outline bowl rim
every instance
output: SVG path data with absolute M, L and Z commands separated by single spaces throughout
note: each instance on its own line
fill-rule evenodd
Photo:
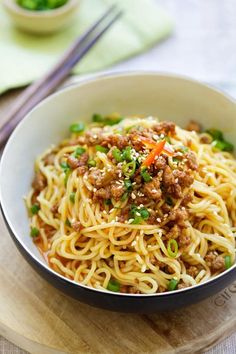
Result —
M 109 72 L 93 74 L 86 78 L 80 78 L 78 82 L 70 84 L 50 95 L 34 107 L 22 120 L 15 129 L 8 140 L 4 148 L 0 162 L 0 180 L 3 173 L 3 167 L 5 159 L 11 146 L 11 142 L 15 139 L 21 126 L 27 123 L 32 113 L 47 102 L 57 97 L 76 89 L 99 81 L 116 79 L 117 78 L 151 76 L 175 79 L 182 81 L 188 82 L 203 88 L 207 88 L 212 91 L 219 94 L 225 98 L 231 103 L 236 104 L 236 100 L 228 94 L 210 85 L 184 75 L 178 75 L 178 74 L 154 71 L 138 70 L 133 71 L 123 71 L 117 72 L 109 71 Z M 30 256 L 33 260 L 41 269 L 43 271 L 55 277 L 72 286 L 81 287 L 85 290 L 92 291 L 105 295 L 122 296 L 143 299 L 151 297 L 172 297 L 175 295 L 191 291 L 198 288 L 212 285 L 227 274 L 232 273 L 236 268 L 236 261 L 231 268 L 204 282 L 185 288 L 161 293 L 141 294 L 133 294 L 117 292 L 113 292 L 105 289 L 96 289 L 67 278 L 51 269 L 48 265 L 34 255 L 22 241 L 17 232 L 11 224 L 7 209 L 4 205 L 4 201 L 2 193 L 2 188 L 0 183 L 0 208 L 2 212 L 4 220 L 10 231 L 10 235 L 16 243 L 21 246 L 26 254 Z
M 3 0 L 3 5 L 10 11 L 15 13 L 16 14 L 29 19 L 36 19 L 49 18 L 47 19 L 58 17 L 70 11 L 74 8 L 79 4 L 79 0 L 68 0 L 65 4 L 58 8 L 49 10 L 38 11 L 28 10 L 23 8 L 15 2 L 17 1 L 15 0 Z

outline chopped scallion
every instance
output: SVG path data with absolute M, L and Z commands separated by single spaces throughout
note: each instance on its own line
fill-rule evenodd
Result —
M 38 212 L 40 209 L 39 205 L 37 204 L 33 204 L 30 210 L 32 211 L 30 212 L 34 215 L 38 214 Z
M 109 125 L 111 126 L 119 123 L 123 118 L 119 116 L 113 115 L 103 116 L 99 114 L 94 114 L 92 117 L 92 121 L 98 123 L 100 123 L 104 125 Z
M 60 165 L 61 167 L 64 171 L 71 168 L 69 166 L 67 163 L 68 162 L 61 162 L 61 164 Z
M 167 250 L 170 257 L 175 258 L 177 256 L 178 250 L 178 244 L 176 240 L 174 239 L 170 239 L 168 242 L 167 246 Z
M 96 147 L 96 151 L 103 152 L 103 153 L 107 153 L 109 150 L 109 149 L 100 145 L 96 145 L 95 149 Z
M 68 179 L 71 173 L 71 169 L 68 169 L 63 172 L 65 172 L 64 185 L 67 186 Z
M 112 154 L 114 158 L 117 162 L 119 162 L 123 161 L 122 153 L 121 152 L 118 148 L 115 148 L 112 150 Z
M 105 205 L 111 205 L 112 204 L 111 199 L 105 199 L 104 201 Z
M 141 175 L 145 183 L 146 182 L 150 182 L 152 179 L 151 175 L 148 173 L 146 168 L 142 168 L 141 171 Z
M 67 218 L 65 222 L 65 226 L 66 225 L 69 227 L 71 227 L 71 223 L 68 218 Z
M 206 130 L 206 134 L 207 133 L 212 136 L 213 140 L 224 140 L 223 133 L 219 130 L 213 128 L 211 129 Z
M 174 202 L 173 204 L 173 199 L 169 196 L 167 196 L 165 200 L 166 202 L 169 206 L 173 206 Z
M 30 237 L 34 237 L 33 238 L 38 236 L 39 235 L 39 231 L 36 227 L 32 227 L 31 230 L 30 235 L 32 236 Z
M 126 192 L 122 195 L 121 200 L 123 203 L 126 199 L 127 201 L 128 196 L 128 192 Z
M 117 280 L 113 279 L 110 279 L 107 286 L 107 290 L 115 292 L 119 292 L 120 288 L 120 284 Z
M 75 192 L 73 192 L 71 193 L 69 198 L 72 203 L 75 203 Z
M 92 159 L 89 159 L 88 162 L 88 166 L 91 167 L 95 167 L 96 165 L 96 161 Z
M 132 161 L 128 163 L 124 163 L 122 167 L 122 171 L 125 176 L 128 177 L 132 177 L 134 175 L 136 167 L 136 162 L 134 161 Z
M 129 179 L 125 179 L 124 182 L 124 186 L 127 191 L 132 191 L 132 183 Z
M 228 142 L 224 140 L 220 141 L 222 140 L 214 140 L 212 143 L 213 146 L 219 150 L 223 151 L 232 152 L 234 149 L 234 145 L 229 142 Z
M 231 258 L 228 254 L 226 257 L 225 255 L 225 269 L 229 269 L 232 265 Z
M 132 224 L 140 224 L 143 220 L 144 219 L 140 216 L 135 216 L 134 221 L 133 219 Z
M 85 128 L 85 124 L 83 122 L 79 122 L 79 123 L 72 124 L 70 127 L 70 131 L 73 133 L 79 133 L 83 132 Z
M 86 149 L 81 147 L 77 147 L 79 148 L 76 148 L 75 153 L 74 151 L 75 157 L 81 156 L 84 152 L 85 154 Z
M 142 218 L 145 220 L 149 218 L 149 214 L 148 210 L 144 207 L 140 209 L 139 213 L 140 213 Z
M 177 280 L 173 278 L 172 278 L 169 283 L 168 286 L 168 290 L 171 291 L 176 290 L 178 284 L 178 280 Z
M 130 146 L 126 147 L 122 152 L 123 160 L 129 161 L 133 161 L 132 160 L 131 150 L 132 150 Z

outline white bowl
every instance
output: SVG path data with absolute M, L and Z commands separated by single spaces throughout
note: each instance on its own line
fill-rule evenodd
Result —
M 29 113 L 14 131 L 8 142 L 3 154 L 0 167 L 0 199 L 3 212 L 8 226 L 17 245 L 23 254 L 37 270 L 54 285 L 73 296 L 94 305 L 116 310 L 140 311 L 144 312 L 169 309 L 198 301 L 221 289 L 234 279 L 236 274 L 236 269 L 235 265 L 227 271 L 204 284 L 169 293 L 147 295 L 113 294 L 98 290 L 91 289 L 64 278 L 49 268 L 33 243 L 29 235 L 29 222 L 23 201 L 23 197 L 28 193 L 33 176 L 33 167 L 36 156 L 45 150 L 52 144 L 56 144 L 69 134 L 68 127 L 75 121 L 79 120 L 88 121 L 94 112 L 104 114 L 114 112 L 119 112 L 123 115 L 152 115 L 157 116 L 162 120 L 171 120 L 184 127 L 190 119 L 196 120 L 206 128 L 213 127 L 222 130 L 229 141 L 236 142 L 236 102 L 220 92 L 198 82 L 192 80 L 171 75 L 165 75 L 154 73 L 127 73 L 107 76 L 99 76 L 84 82 L 69 87 L 51 96 L 45 100 Z

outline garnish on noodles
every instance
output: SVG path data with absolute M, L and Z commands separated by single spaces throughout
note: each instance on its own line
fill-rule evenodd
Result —
M 235 260 L 236 200 L 236 162 L 231 152 L 234 146 L 225 140 L 222 133 L 214 128 L 202 132 L 199 125 L 192 121 L 186 129 L 182 129 L 171 122 L 160 122 L 154 117 L 141 118 L 122 117 L 118 114 L 106 116 L 94 114 L 92 123 L 86 125 L 81 122 L 72 124 L 70 128 L 71 136 L 37 158 L 32 188 L 27 198 L 27 205 L 31 218 L 31 237 L 46 258 L 50 267 L 67 278 L 91 287 L 116 292 L 139 294 L 147 294 L 178 290 L 204 282 L 231 267 Z

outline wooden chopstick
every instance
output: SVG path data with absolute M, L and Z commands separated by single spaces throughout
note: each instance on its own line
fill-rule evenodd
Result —
M 6 122 L 0 129 L 0 147 L 4 145 L 10 135 L 16 126 L 33 107 L 43 99 L 53 92 L 58 85 L 68 76 L 71 70 L 100 39 L 107 30 L 119 19 L 122 14 L 122 11 L 118 9 L 116 5 L 112 5 L 83 35 L 78 38 L 75 42 L 66 52 L 53 68 L 40 79 L 36 81 L 32 84 L 21 94 L 10 108 L 7 114 L 7 118 L 5 115 Z

